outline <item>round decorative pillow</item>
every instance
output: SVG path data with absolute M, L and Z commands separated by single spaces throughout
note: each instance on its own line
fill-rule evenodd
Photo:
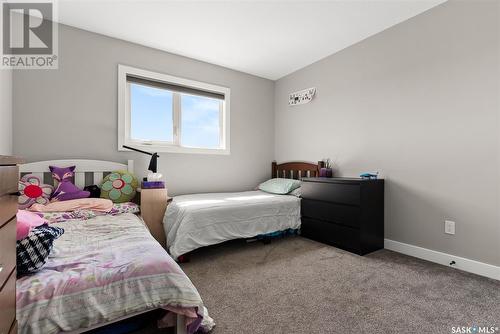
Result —
M 126 171 L 114 171 L 103 179 L 100 185 L 101 191 L 101 198 L 111 199 L 114 203 L 122 203 L 131 201 L 135 196 L 138 185 L 138 181 L 134 175 Z
M 20 195 L 18 198 L 18 205 L 20 209 L 26 209 L 35 203 L 37 203 L 45 205 L 49 203 L 50 197 L 53 191 L 53 187 L 51 185 L 43 184 L 40 179 L 40 178 L 34 175 L 29 174 L 22 177 L 19 182 L 19 189 Z

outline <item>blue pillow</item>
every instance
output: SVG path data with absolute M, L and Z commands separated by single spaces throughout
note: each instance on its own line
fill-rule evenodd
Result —
M 300 187 L 302 182 L 300 180 L 280 178 L 274 178 L 262 183 L 258 187 L 258 189 L 269 193 L 278 194 L 283 194 L 281 195 L 287 194 Z
M 60 237 L 64 233 L 64 229 L 57 227 L 44 225 L 33 228 L 27 237 L 21 240 L 17 241 L 16 249 L 17 251 L 17 276 L 19 277 L 27 274 L 31 274 L 40 270 L 46 262 L 47 259 L 53 247 L 54 240 Z

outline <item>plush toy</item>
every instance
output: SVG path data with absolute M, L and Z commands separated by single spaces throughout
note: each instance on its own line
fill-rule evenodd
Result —
M 34 175 L 29 174 L 22 177 L 19 182 L 19 191 L 20 195 L 18 198 L 18 205 L 20 209 L 25 209 L 29 208 L 32 204 L 37 203 L 45 205 L 49 203 L 50 197 L 53 191 L 52 185 L 42 184 L 41 179 Z
M 90 192 L 82 190 L 75 186 L 71 181 L 74 175 L 75 166 L 73 166 L 62 168 L 53 166 L 49 166 L 50 171 L 52 172 L 52 177 L 55 179 L 53 180 L 58 182 L 57 186 L 52 196 L 51 201 L 62 201 L 82 198 L 86 198 L 90 196 Z
M 89 197 L 92 198 L 100 198 L 101 190 L 98 185 L 91 185 L 84 187 L 85 192 L 86 191 L 89 191 L 90 195 Z
M 138 186 L 138 182 L 135 176 L 126 171 L 114 171 L 103 179 L 100 186 L 101 190 L 101 198 L 111 199 L 114 203 L 122 203 L 131 201 L 134 197 Z
M 17 229 L 16 238 L 18 241 L 26 238 L 34 227 L 40 226 L 49 223 L 38 214 L 25 210 L 18 210 L 16 216 L 17 220 L 16 225 Z

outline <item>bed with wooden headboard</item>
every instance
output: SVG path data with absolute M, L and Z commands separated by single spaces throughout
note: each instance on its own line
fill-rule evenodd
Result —
M 274 160 L 272 163 L 272 178 L 281 178 L 300 179 L 303 177 L 318 177 L 320 168 L 324 167 L 324 162 L 320 160 L 317 164 L 305 162 L 287 162 L 278 164 Z
M 188 253 L 196 249 L 234 239 L 245 239 L 272 234 L 283 231 L 296 230 L 300 229 L 300 199 L 296 193 L 283 195 L 269 193 L 259 190 L 254 190 L 245 192 L 194 194 L 174 197 L 172 201 L 167 208 L 163 223 L 167 242 L 167 247 L 172 257 L 181 261 L 186 260 Z M 310 176 L 319 176 L 319 171 L 323 162 L 317 164 L 304 162 L 288 162 L 279 164 L 273 161 L 271 177 L 275 178 L 298 179 Z

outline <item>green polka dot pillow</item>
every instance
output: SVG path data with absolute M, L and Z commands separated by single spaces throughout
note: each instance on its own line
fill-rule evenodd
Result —
M 136 191 L 138 187 L 138 181 L 134 175 L 126 171 L 114 171 L 106 176 L 102 181 L 100 185 L 101 191 L 101 198 L 111 199 L 114 203 L 122 203 L 131 201 L 135 197 Z

